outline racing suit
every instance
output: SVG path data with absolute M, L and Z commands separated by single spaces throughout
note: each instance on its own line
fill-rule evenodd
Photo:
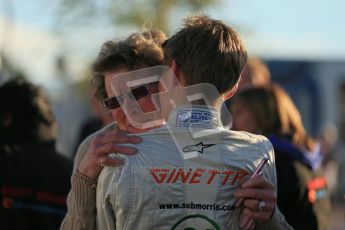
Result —
M 133 146 L 138 149 L 138 154 L 131 156 L 115 155 L 126 162 L 122 167 L 104 167 L 98 179 L 96 202 L 97 206 L 97 229 L 238 229 L 238 220 L 240 209 L 234 207 L 235 199 L 233 195 L 240 185 L 241 181 L 249 177 L 254 171 L 263 157 L 268 156 L 270 160 L 263 170 L 263 175 L 276 187 L 277 182 L 276 175 L 274 154 L 272 146 L 265 137 L 226 129 L 222 126 L 219 113 L 210 107 L 203 106 L 193 107 L 180 107 L 172 111 L 166 126 L 140 134 L 143 139 L 143 143 Z M 256 229 L 291 229 L 277 209 L 271 220 L 265 224 L 257 224 Z

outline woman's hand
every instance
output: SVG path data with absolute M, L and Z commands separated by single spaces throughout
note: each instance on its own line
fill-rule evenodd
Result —
M 109 157 L 108 155 L 112 153 L 118 153 L 131 155 L 136 153 L 137 150 L 135 148 L 117 145 L 120 144 L 129 143 L 136 144 L 141 142 L 143 140 L 139 137 L 135 136 L 127 136 L 128 132 L 118 130 L 112 131 L 105 131 L 94 136 L 89 146 L 85 155 L 81 161 L 78 167 L 78 171 L 82 174 L 95 179 L 98 178 L 99 174 L 104 165 L 112 166 L 116 166 L 123 165 L 123 161 Z
M 239 224 L 242 229 L 254 229 L 256 222 L 263 223 L 269 221 L 274 212 L 276 204 L 277 197 L 275 187 L 267 180 L 261 176 L 256 176 L 255 178 L 247 180 L 241 187 L 242 188 L 233 195 L 239 200 L 244 200 L 241 202 L 237 202 L 236 206 L 239 207 L 243 203 L 244 208 L 241 213 L 239 220 Z

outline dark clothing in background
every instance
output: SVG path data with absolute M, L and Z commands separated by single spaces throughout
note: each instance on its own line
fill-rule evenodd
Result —
M 69 159 L 55 152 L 55 145 L 52 141 L 42 143 L 0 143 L 0 198 L 1 202 L 0 213 L 0 230 L 14 229 L 27 230 L 27 229 L 38 230 L 49 230 L 58 229 L 66 212 L 66 198 L 67 194 L 70 189 L 70 178 L 72 171 L 72 163 Z
M 96 117 L 91 117 L 82 123 L 78 138 L 72 153 L 71 155 L 73 160 L 75 157 L 75 153 L 76 155 L 79 146 L 88 136 L 97 131 L 101 129 L 104 125 L 100 119 Z
M 284 215 L 288 223 L 296 230 L 325 230 L 330 229 L 331 223 L 331 203 L 329 193 L 327 189 L 327 184 L 322 167 L 315 168 L 311 166 L 314 164 L 306 159 L 303 152 L 291 144 L 289 140 L 279 138 L 272 136 L 268 138 L 272 143 L 275 151 L 277 175 L 278 187 L 278 198 L 277 203 L 280 210 Z

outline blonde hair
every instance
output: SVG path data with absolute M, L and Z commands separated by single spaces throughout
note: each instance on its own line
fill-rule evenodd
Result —
M 125 39 L 116 41 L 114 40 L 108 41 L 103 44 L 97 57 L 93 64 L 93 70 L 94 74 L 93 78 L 93 82 L 96 86 L 95 95 L 100 101 L 104 100 L 107 96 L 104 83 L 104 72 L 112 71 L 120 67 L 123 67 L 129 70 L 133 70 L 141 68 L 159 65 L 163 63 L 163 51 L 161 47 L 162 43 L 167 39 L 166 35 L 161 31 L 157 29 L 146 29 L 140 32 L 132 34 Z
M 271 134 L 280 135 L 289 135 L 292 139 L 292 143 L 304 149 L 311 150 L 315 147 L 316 142 L 308 135 L 304 127 L 299 111 L 285 90 L 277 84 L 271 84 L 267 86 L 255 88 L 246 89 L 240 92 L 234 99 L 234 103 L 239 102 L 243 103 L 251 111 L 257 122 L 259 131 L 264 135 L 267 136 Z

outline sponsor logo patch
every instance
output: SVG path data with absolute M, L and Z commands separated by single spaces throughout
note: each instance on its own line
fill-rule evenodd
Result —
M 216 113 L 209 111 L 189 110 L 180 110 L 177 115 L 176 122 L 176 126 L 179 127 L 191 127 L 189 126 L 196 127 L 209 128 L 214 126 L 218 124 L 218 118 Z

